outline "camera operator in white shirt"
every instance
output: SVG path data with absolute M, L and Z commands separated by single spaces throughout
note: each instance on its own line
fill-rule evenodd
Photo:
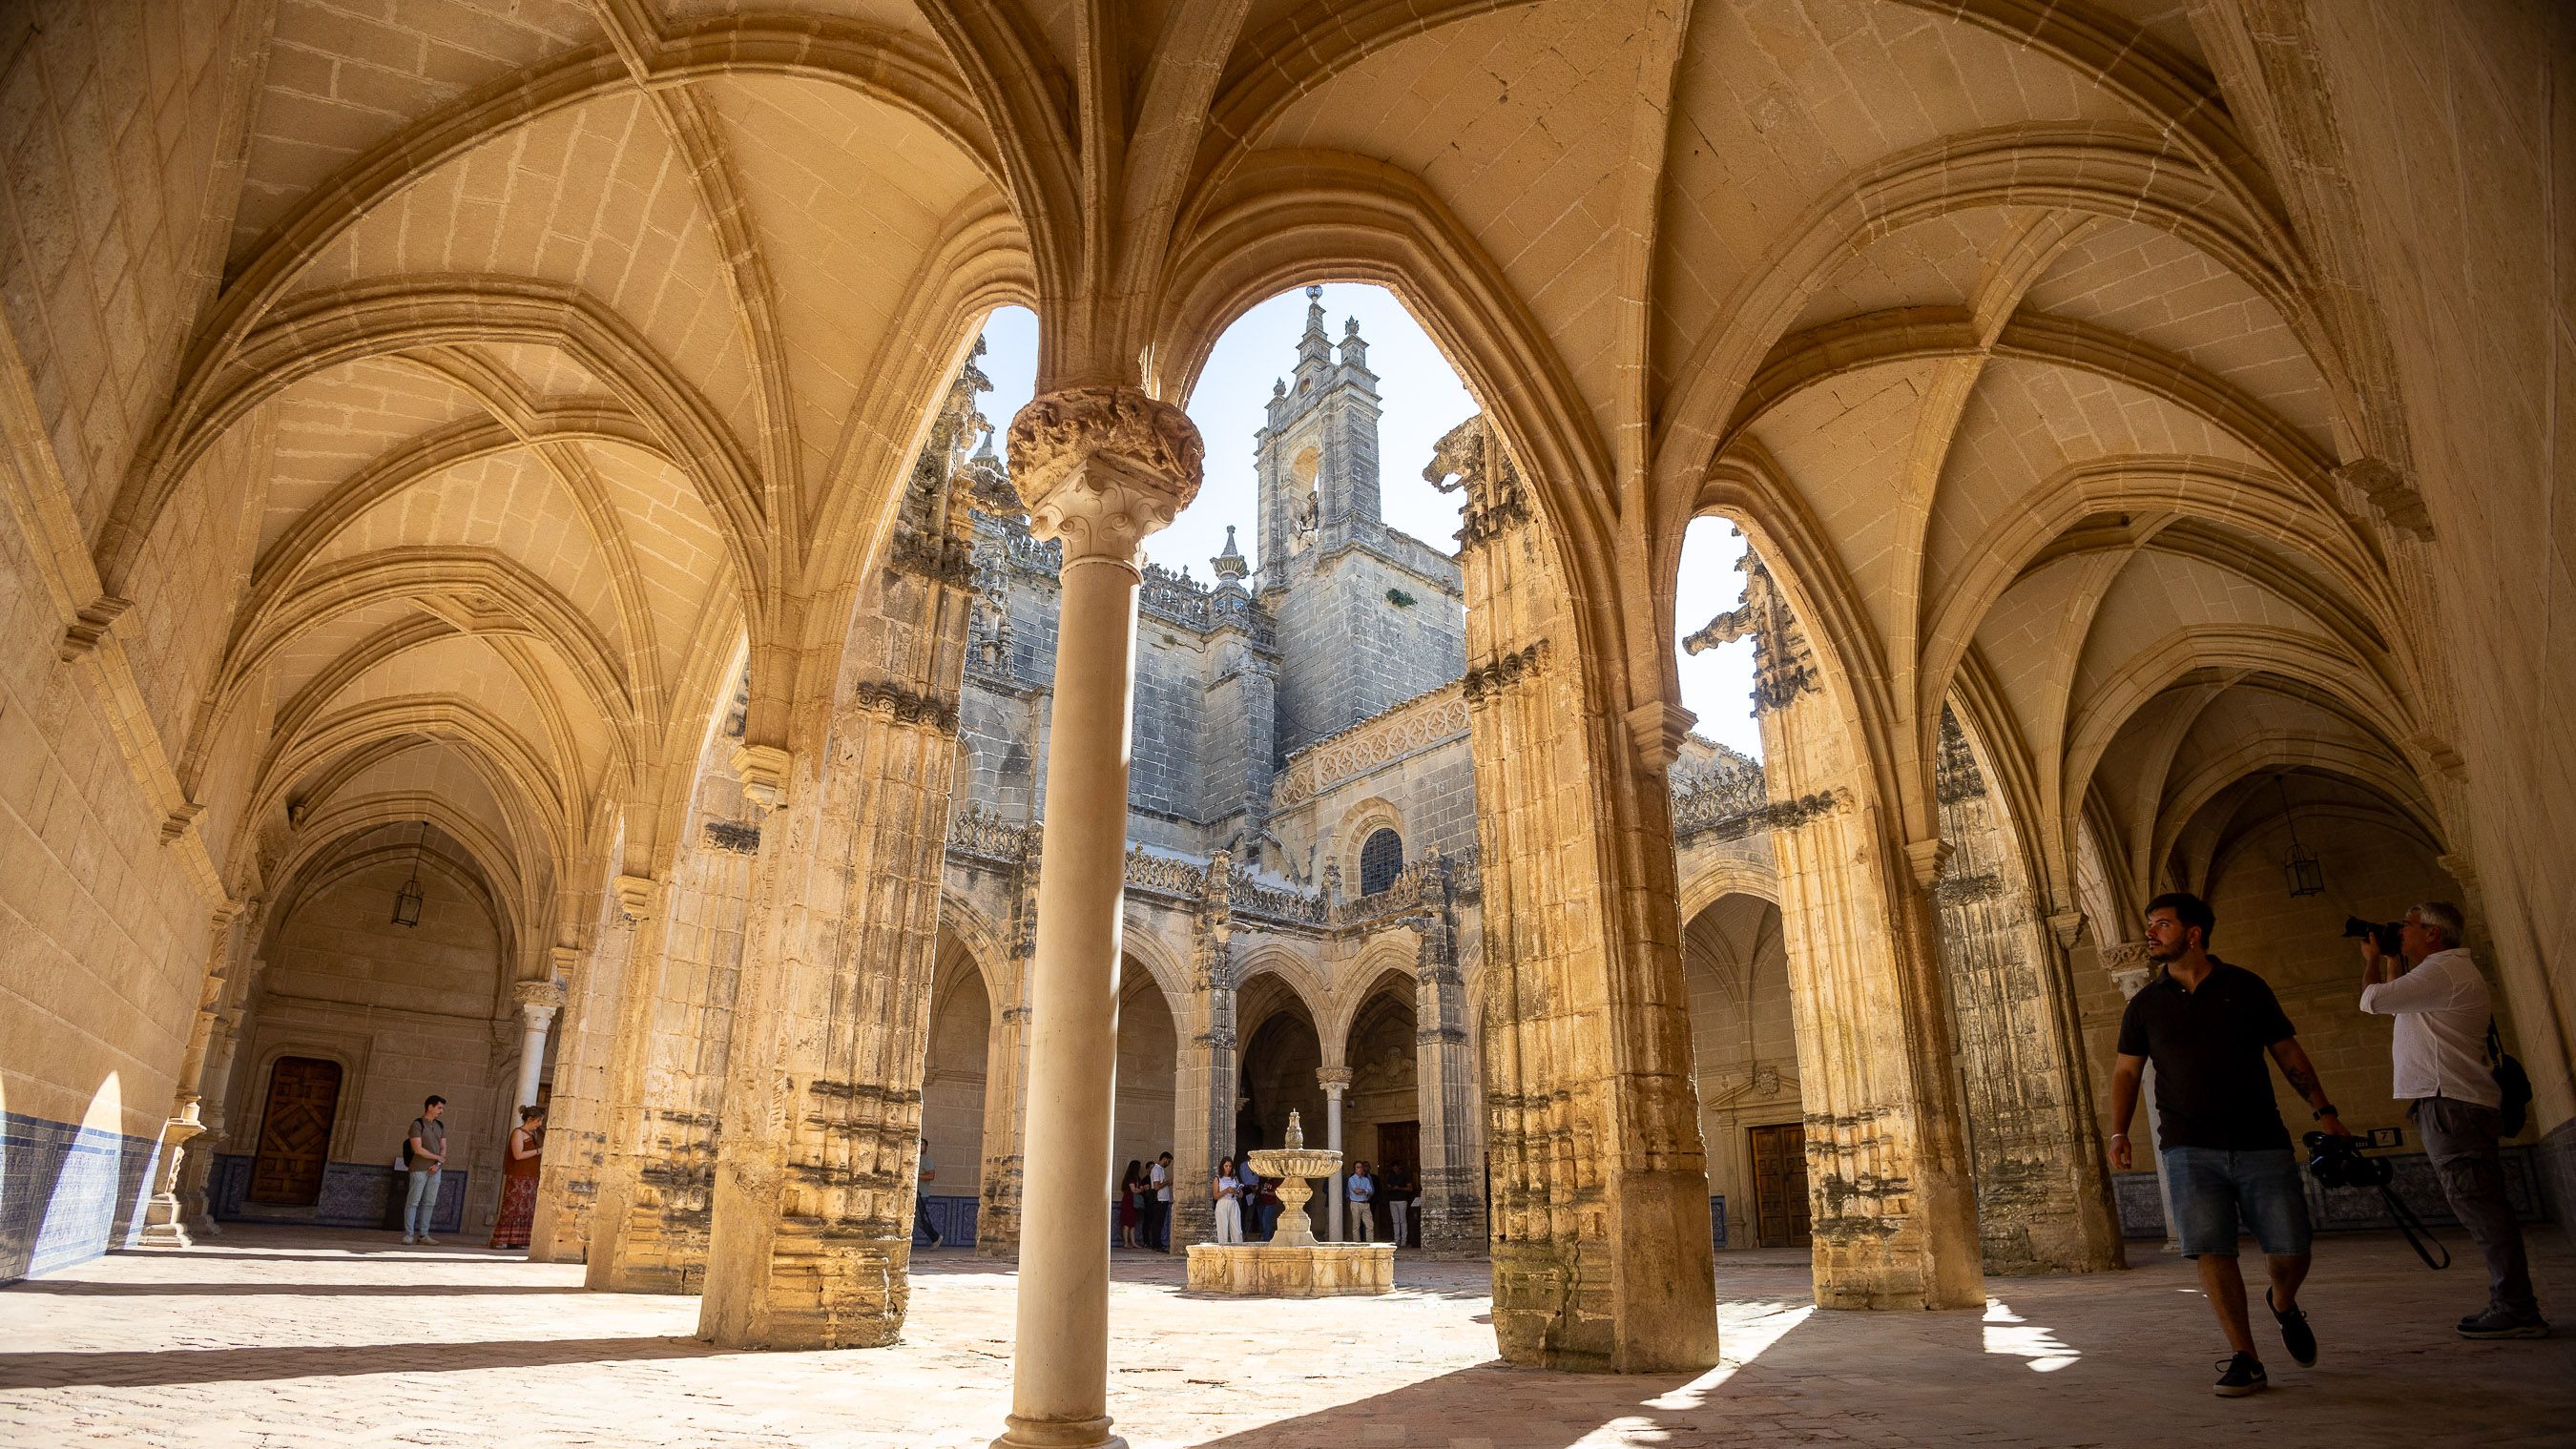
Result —
M 2462 1318 L 2457 1330 L 2465 1339 L 2546 1338 L 2550 1333 L 2534 1295 L 2519 1225 L 2506 1199 L 2498 1144 L 2502 1125 L 2500 1092 L 2483 1048 L 2491 1014 L 2489 990 L 2468 950 L 2461 945 L 2465 922 L 2457 905 L 2429 901 L 2410 910 L 2398 928 L 2402 959 L 2385 955 L 2367 935 L 2360 946 L 2364 967 L 2361 1010 L 2395 1018 L 2393 1096 L 2413 1101 L 2410 1110 L 2451 1207 L 2487 1260 L 2491 1297 L 2486 1309 Z

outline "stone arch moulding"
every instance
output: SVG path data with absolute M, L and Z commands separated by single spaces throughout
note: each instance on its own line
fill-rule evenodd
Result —
M 1354 959 L 1344 978 L 1349 984 L 1334 996 L 1330 1017 L 1318 1020 L 1319 1035 L 1330 1034 L 1332 1056 L 1346 1061 L 1349 1033 L 1369 1001 L 1386 989 L 1389 979 L 1400 981 L 1408 1009 L 1412 1009 L 1412 993 L 1417 977 L 1416 932 L 1407 927 L 1375 936 Z
M 1684 927 L 1711 906 L 1727 895 L 1742 895 L 1769 902 L 1776 909 L 1779 905 L 1779 884 L 1775 868 L 1747 858 L 1720 855 L 1695 870 L 1678 893 L 1680 926 Z
M 1405 844 L 1408 861 L 1411 857 L 1411 836 L 1401 810 L 1383 796 L 1370 796 L 1347 807 L 1337 829 L 1339 844 L 1334 854 L 1341 864 L 1345 893 L 1355 897 L 1362 893 L 1359 889 L 1362 850 L 1370 837 L 1379 829 L 1392 830 Z

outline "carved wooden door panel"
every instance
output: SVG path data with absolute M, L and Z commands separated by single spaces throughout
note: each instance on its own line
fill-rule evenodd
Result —
M 1802 1124 L 1750 1128 L 1753 1168 L 1756 1241 L 1763 1247 L 1801 1247 L 1809 1245 L 1811 1223 Z
M 253 1202 L 309 1206 L 319 1200 L 341 1085 L 341 1068 L 336 1062 L 287 1056 L 278 1060 L 273 1069 L 248 1194 Z

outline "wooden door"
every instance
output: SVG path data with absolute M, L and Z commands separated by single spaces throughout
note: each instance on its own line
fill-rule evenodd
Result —
M 341 1068 L 336 1062 L 285 1056 L 274 1065 L 248 1192 L 251 1202 L 310 1206 L 319 1200 L 341 1085 Z
M 1802 1247 L 1810 1245 L 1810 1207 L 1804 1150 L 1804 1132 L 1801 1123 L 1750 1128 L 1753 1169 L 1756 1241 L 1762 1247 Z

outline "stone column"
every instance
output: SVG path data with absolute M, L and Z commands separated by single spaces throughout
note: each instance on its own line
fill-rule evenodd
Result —
M 1176 1116 L 1182 1130 L 1175 1149 L 1175 1194 L 1171 1233 L 1175 1245 L 1214 1240 L 1216 1205 L 1207 1189 L 1220 1159 L 1234 1154 L 1239 1068 L 1231 946 L 1231 856 L 1219 849 L 1207 869 L 1205 889 L 1194 922 L 1189 1035 L 1180 1062 Z
M 1349 1068 L 1327 1067 L 1317 1069 L 1318 1083 L 1327 1095 L 1327 1149 L 1335 1153 L 1343 1153 L 1343 1108 L 1344 1094 L 1353 1082 L 1353 1073 Z M 1345 1241 L 1345 1171 L 1338 1169 L 1324 1181 L 1324 1190 L 1328 1193 L 1326 1241 Z
M 2043 927 L 2006 815 L 1955 715 L 1945 709 L 1935 774 L 1940 838 L 1951 847 L 1932 888 L 1939 919 L 1939 947 L 1955 1025 L 1985 1272 L 2012 1275 L 2111 1270 L 2125 1266 L 2063 953 L 2081 922 L 2080 914 Z
M 743 744 L 729 763 L 746 799 L 771 810 L 759 831 L 725 1055 L 712 1176 L 701 1335 L 722 1346 L 810 1349 L 879 1346 L 895 1341 L 904 1323 L 918 1183 L 921 1096 L 968 632 L 975 599 L 969 483 L 961 464 L 976 419 L 973 395 L 988 384 L 970 360 L 953 381 L 899 499 L 889 540 L 864 570 L 785 611 L 804 622 L 754 657 Z
M 1456 944 L 1456 884 L 1449 861 L 1433 858 L 1429 880 L 1434 907 L 1415 922 L 1419 936 L 1416 1004 L 1418 1093 L 1421 1147 L 1419 1224 L 1423 1251 L 1428 1256 L 1460 1258 L 1480 1255 L 1485 1249 L 1487 1229 L 1474 1127 L 1479 1094 L 1468 1044 L 1463 980 Z
M 563 944 L 549 949 L 554 978 L 567 982 L 568 1005 L 560 1024 L 547 1133 L 527 1259 L 533 1262 L 583 1262 L 603 1158 L 608 1071 L 622 1000 L 625 968 L 636 934 L 613 903 L 607 907 L 610 919 L 594 929 L 588 952 Z
M 1116 1444 L 1106 1412 L 1111 1122 L 1117 1010 L 1139 542 L 1184 507 L 1200 485 L 1202 448 L 1196 429 L 1179 410 L 1129 387 L 1085 387 L 1039 396 L 1013 422 L 1010 438 L 1013 480 L 1029 507 L 1034 532 L 1063 540 L 1062 594 L 1046 785 L 1043 872 L 1029 997 L 1034 1011 L 1025 1163 L 1026 1191 L 1047 1210 L 1023 1219 L 1013 1409 L 996 1449 L 1087 1449 Z
M 1744 603 L 1684 643 L 1689 649 L 1750 635 L 1756 644 L 1756 704 L 1764 741 L 1765 813 L 1777 869 L 1797 1041 L 1812 1211 L 1815 1297 L 1823 1308 L 1970 1307 L 1983 1302 L 1982 1263 L 1931 895 L 1946 848 L 1939 840 L 1901 844 L 1883 810 L 1844 703 L 1826 694 L 1805 636 L 1763 561 L 1747 554 Z
M 1632 703 L 1597 613 L 1603 580 L 1579 580 L 1497 433 L 1479 416 L 1444 436 L 1426 478 L 1457 476 L 1468 491 L 1460 558 L 1468 609 L 1465 679 L 1481 867 L 1487 1150 L 1493 1177 L 1494 1328 L 1502 1356 L 1516 1363 L 1585 1371 L 1646 1372 L 1703 1368 L 1718 1362 L 1712 1234 L 1680 951 L 1668 768 L 1688 717 L 1656 698 Z
M 514 1106 L 523 1108 L 537 1105 L 549 1029 L 565 998 L 563 985 L 550 979 L 542 981 L 522 981 L 513 986 L 513 995 L 519 1004 L 524 1024 Z
M 1039 852 L 1033 837 L 1019 871 L 1007 952 L 1008 1005 L 996 1002 L 988 1051 L 983 1163 L 977 1224 L 976 1255 L 994 1260 L 1016 1260 L 1019 1252 L 1030 1041 L 1029 964 L 1034 948 Z

